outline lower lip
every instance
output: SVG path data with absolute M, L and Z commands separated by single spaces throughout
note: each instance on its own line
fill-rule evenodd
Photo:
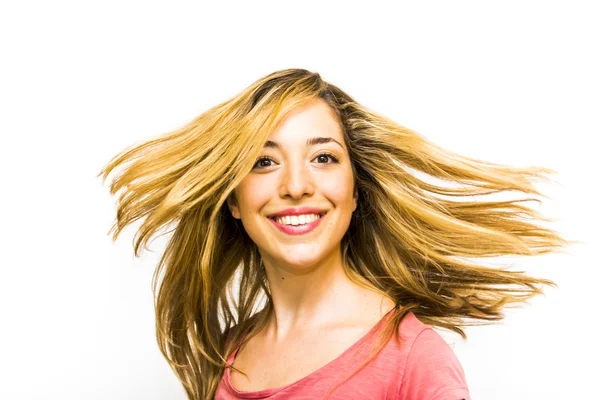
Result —
M 325 217 L 329 213 L 326 213 L 320 218 L 308 224 L 300 225 L 297 226 L 280 224 L 274 220 L 270 218 L 268 218 L 273 225 L 281 231 L 287 234 L 292 235 L 298 235 L 305 234 L 314 230 L 320 223 Z

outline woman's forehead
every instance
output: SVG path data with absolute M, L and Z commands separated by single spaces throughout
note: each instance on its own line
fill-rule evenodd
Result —
M 265 143 L 264 147 L 284 149 L 289 146 L 298 147 L 296 146 L 308 147 L 326 143 L 330 143 L 344 147 L 343 143 L 344 141 L 342 131 L 338 121 L 331 110 L 329 105 L 322 101 L 313 101 L 308 104 L 300 106 L 290 112 L 273 132 Z

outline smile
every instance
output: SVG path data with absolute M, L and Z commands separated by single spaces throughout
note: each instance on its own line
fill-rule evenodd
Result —
M 291 235 L 299 235 L 308 233 L 316 229 L 328 213 L 326 213 L 317 219 L 309 223 L 298 225 L 289 225 L 281 224 L 272 218 L 268 217 L 269 221 L 278 229 L 282 232 Z

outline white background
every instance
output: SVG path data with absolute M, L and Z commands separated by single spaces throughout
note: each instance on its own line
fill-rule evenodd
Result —
M 555 225 L 570 239 L 585 241 L 564 253 L 517 261 L 516 269 L 554 280 L 558 285 L 522 308 L 507 311 L 507 318 L 499 325 L 466 328 L 467 342 L 454 334 L 444 334 L 461 361 L 474 399 L 596 399 L 599 357 L 597 319 L 599 260 L 593 251 L 599 248 L 597 195 L 600 116 L 600 13 L 593 1 L 521 1 L 359 2 L 258 2 L 104 1 L 5 1 L 0 7 L 0 107 L 2 206 L 0 303 L 2 314 L 0 334 L 0 399 L 185 399 L 184 392 L 156 346 L 150 278 L 166 241 L 157 239 L 140 259 L 133 257 L 132 242 L 136 227 L 126 230 L 115 244 L 106 235 L 115 217 L 115 200 L 95 174 L 121 149 L 181 126 L 213 105 L 230 98 L 259 77 L 282 68 L 300 67 L 316 71 L 363 103 L 453 151 L 484 160 L 522 166 L 543 166 L 558 170 L 557 183 L 538 186 L 552 199 L 543 203 L 544 214 L 561 220 Z

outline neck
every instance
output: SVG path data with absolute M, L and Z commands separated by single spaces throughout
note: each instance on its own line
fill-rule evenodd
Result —
M 379 293 L 365 288 L 351 281 L 345 273 L 340 252 L 336 251 L 331 256 L 321 260 L 318 264 L 305 268 L 299 273 L 297 268 L 286 268 L 263 258 L 273 302 L 273 311 L 264 333 L 272 342 L 283 342 L 288 338 L 306 333 L 320 331 L 323 327 L 343 324 L 360 323 L 364 320 L 378 319 L 393 307 L 393 302 L 388 298 L 383 298 Z M 378 314 L 374 315 L 377 303 L 381 302 L 381 308 Z

